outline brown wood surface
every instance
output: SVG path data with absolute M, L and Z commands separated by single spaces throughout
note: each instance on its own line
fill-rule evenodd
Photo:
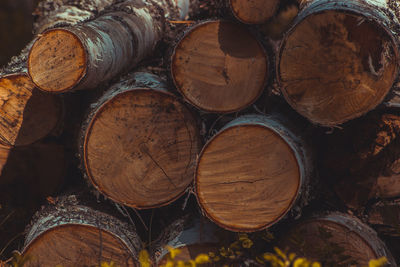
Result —
M 55 266 L 59 265 L 67 267 L 84 266 L 97 266 L 104 262 L 110 263 L 111 261 L 120 266 L 137 266 L 129 253 L 126 246 L 118 237 L 106 231 L 98 229 L 92 226 L 78 225 L 67 225 L 57 227 L 45 232 L 37 238 L 25 249 L 24 254 L 29 260 L 26 266 Z
M 25 145 L 30 144 L 48 135 L 58 124 L 61 116 L 61 101 L 55 96 L 40 92 L 34 85 L 26 74 L 22 73 L 0 77 L 0 136 L 1 142 L 10 145 Z
M 284 236 L 280 241 L 280 248 L 287 248 L 291 251 L 308 259 L 321 262 L 323 266 L 361 266 L 368 265 L 368 260 L 379 258 L 385 256 L 391 265 L 388 266 L 395 266 L 393 259 L 383 242 L 378 237 L 374 231 L 355 217 L 344 214 L 335 213 L 333 214 L 312 218 L 295 225 Z
M 28 62 L 28 69 L 33 82 L 40 89 L 51 92 L 62 92 L 67 90 L 74 86 L 82 79 L 85 74 L 86 68 L 86 52 L 81 42 L 74 33 L 61 29 L 57 29 L 44 32 L 34 44 L 29 55 Z
M 171 94 L 150 89 L 133 89 L 116 95 L 103 104 L 91 121 L 85 137 L 84 152 L 85 165 L 90 180 L 98 190 L 115 201 L 135 208 L 148 208 L 167 204 L 174 200 L 181 195 L 193 180 L 194 176 L 195 162 L 200 146 L 200 142 L 196 119 L 184 104 Z
M 204 148 L 199 158 L 195 181 L 199 204 L 213 221 L 227 229 L 237 231 L 255 231 L 268 227 L 280 219 L 290 208 L 297 197 L 300 185 L 300 172 L 298 162 L 292 149 L 284 139 L 272 130 L 264 126 L 244 123 L 223 130 L 210 140 Z
M 360 116 L 374 108 L 381 103 L 391 88 L 398 72 L 397 59 L 397 49 L 392 38 L 384 27 L 360 14 L 334 10 L 326 10 L 305 17 L 292 28 L 284 41 L 280 53 L 280 61 L 277 69 L 282 92 L 288 102 L 294 109 L 314 123 L 330 126 L 342 123 Z
M 257 99 L 263 90 L 268 76 L 268 65 L 265 52 L 257 40 L 241 25 L 226 21 L 211 21 L 197 25 L 187 33 L 175 48 L 171 68 L 173 79 L 178 89 L 189 102 L 200 109 L 212 112 L 232 112 L 245 108 Z
M 260 24 L 265 22 L 273 16 L 277 10 L 279 6 L 280 0 L 230 0 L 231 9 L 236 18 L 240 20 L 241 22 L 251 24 Z

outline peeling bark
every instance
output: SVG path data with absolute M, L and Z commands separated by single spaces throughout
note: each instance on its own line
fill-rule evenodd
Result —
M 134 67 L 154 50 L 155 46 L 163 37 L 168 20 L 184 20 L 197 9 L 198 0 L 162 0 L 136 1 L 128 0 L 111 6 L 102 14 L 94 19 L 72 27 L 58 28 L 47 31 L 38 38 L 31 50 L 28 62 L 28 69 L 33 81 L 40 89 L 53 92 L 63 92 L 76 89 L 93 88 L 123 72 Z M 47 44 L 51 38 L 57 39 L 60 31 L 67 33 L 55 44 Z M 70 46 L 64 47 L 65 40 L 69 38 Z M 73 77 L 69 80 L 65 79 L 65 72 Z M 77 51 L 76 46 L 80 47 Z

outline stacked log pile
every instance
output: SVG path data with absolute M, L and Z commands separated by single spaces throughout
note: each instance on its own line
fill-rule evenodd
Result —
M 105 262 L 113 262 L 119 266 L 138 266 L 142 248 L 146 249 L 154 266 L 165 264 L 171 257 L 167 250 L 180 248 L 181 254 L 174 260 L 191 261 L 200 253 L 218 254 L 238 232 L 257 238 L 269 231 L 274 233 L 275 239 L 254 243 L 258 246 L 248 255 L 238 251 L 226 257 L 246 266 L 257 266 L 256 253 L 277 246 L 328 266 L 359 266 L 368 264 L 369 260 L 385 257 L 389 267 L 400 263 L 400 141 L 400 121 L 398 93 L 400 24 L 400 5 L 394 1 L 378 0 L 251 0 L 43 0 L 35 11 L 34 40 L 0 72 L 0 227 L 12 229 L 0 235 L 4 242 L 4 258 L 17 248 L 28 266 L 100 266 Z M 18 224 L 11 226 L 17 215 L 24 218 Z M 32 213 L 42 207 L 28 224 Z M 22 240 L 22 226 L 28 225 Z M 237 248 L 237 240 L 228 249 Z

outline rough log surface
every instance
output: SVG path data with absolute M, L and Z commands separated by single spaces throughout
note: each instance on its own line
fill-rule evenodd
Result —
M 309 188 L 313 169 L 310 152 L 301 136 L 288 121 L 278 116 L 247 115 L 239 118 L 229 123 L 205 145 L 199 157 L 195 180 L 196 194 L 200 205 L 208 217 L 223 228 L 234 231 L 255 231 L 267 228 L 280 220 L 292 209 L 293 215 L 300 212 L 309 199 Z
M 198 0 L 181 0 L 177 1 L 167 0 L 136 1 L 128 0 L 120 3 L 113 5 L 99 16 L 94 19 L 72 27 L 58 28 L 47 31 L 38 38 L 31 50 L 28 61 L 28 69 L 33 81 L 40 89 L 53 92 L 63 92 L 73 89 L 93 88 L 123 72 L 133 67 L 152 52 L 157 44 L 163 37 L 167 25 L 166 20 L 184 20 L 198 7 Z M 71 46 L 64 47 L 64 42 L 56 37 L 59 31 L 69 32 Z M 73 79 L 61 74 L 66 68 Z M 74 50 L 75 44 L 83 49 Z M 50 43 L 52 39 L 57 44 Z M 76 59 L 76 63 L 70 63 Z
M 201 143 L 196 117 L 177 97 L 167 91 L 166 87 L 157 76 L 145 73 L 136 73 L 124 78 L 122 82 L 115 85 L 98 101 L 93 106 L 82 129 L 81 140 L 81 154 L 86 173 L 90 182 L 98 190 L 116 202 L 136 208 L 149 208 L 169 204 L 183 194 L 194 178 L 195 160 L 200 149 Z
M 136 266 L 138 253 L 141 247 L 141 243 L 133 225 L 128 225 L 109 215 L 95 210 L 86 206 L 81 205 L 75 195 L 61 198 L 53 205 L 50 205 L 41 211 L 37 213 L 35 219 L 31 225 L 25 240 L 25 244 L 23 254 L 32 259 L 26 264 L 29 266 L 54 266 L 58 265 L 67 266 L 90 266 L 112 261 L 116 264 L 122 266 Z
M 256 38 L 245 28 L 239 24 L 227 21 L 215 20 L 217 21 L 207 21 L 194 26 L 185 34 L 174 49 L 171 62 L 171 72 L 175 85 L 189 103 L 202 110 L 210 112 L 217 112 L 224 113 L 238 111 L 250 105 L 261 95 L 268 79 L 268 60 L 263 48 Z
M 282 43 L 277 66 L 277 78 L 285 98 L 294 109 L 314 123 L 329 126 L 336 125 L 358 117 L 373 109 L 382 102 L 388 94 L 398 75 L 398 51 L 396 35 L 399 26 L 399 22 L 390 6 L 384 1 L 364 1 L 360 0 L 344 1 L 335 1 L 317 0 L 309 3 L 303 8 Z
M 369 260 L 382 257 L 386 257 L 388 261 L 388 266 L 397 266 L 390 252 L 384 243 L 379 238 L 376 232 L 358 219 L 356 217 L 345 214 L 337 213 L 331 213 L 326 215 L 313 217 L 305 220 L 293 226 L 289 231 L 280 241 L 282 247 L 288 247 L 290 251 L 303 256 L 309 259 L 321 262 L 323 266 L 349 266 L 354 264 L 358 266 L 367 265 Z

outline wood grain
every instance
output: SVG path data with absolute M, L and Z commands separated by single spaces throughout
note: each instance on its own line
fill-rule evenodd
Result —
M 12 146 L 17 145 L 25 145 L 30 144 L 46 136 L 55 128 L 61 117 L 61 101 L 55 96 L 40 92 L 34 85 L 26 74 L 22 73 L 20 74 L 13 74 L 0 77 L 0 140 L 4 143 Z
M 108 232 L 91 226 L 79 225 L 67 225 L 57 227 L 45 232 L 37 238 L 25 249 L 24 254 L 29 260 L 26 266 L 55 266 L 60 265 L 65 267 L 86 266 L 97 266 L 103 262 L 113 262 L 119 266 L 136 266 L 135 262 L 124 243 L 116 236 Z
M 268 65 L 265 53 L 258 41 L 241 25 L 225 21 L 212 21 L 199 24 L 190 30 L 175 48 L 171 68 L 173 79 L 178 89 L 190 103 L 202 110 L 213 112 L 233 112 L 244 108 L 256 100 L 263 90 L 268 76 Z
M 81 42 L 74 33 L 63 29 L 55 29 L 44 32 L 34 44 L 30 52 L 28 59 L 28 66 L 29 74 L 32 80 L 37 87 L 42 90 L 52 92 L 63 92 L 73 87 L 82 79 L 85 74 L 86 68 L 86 51 Z
M 398 72 L 397 59 L 397 48 L 388 32 L 380 25 L 360 14 L 334 10 L 327 10 L 307 16 L 293 27 L 287 36 L 281 48 L 278 72 L 282 92 L 288 102 L 294 109 L 314 123 L 330 126 L 342 123 L 360 116 L 376 107 L 382 101 L 391 88 Z
M 335 213 L 323 216 L 317 216 L 292 226 L 291 230 L 288 231 L 280 241 L 281 248 L 287 248 L 291 251 L 308 259 L 321 262 L 322 266 L 361 266 L 368 265 L 369 260 L 382 257 L 386 257 L 391 265 L 394 263 L 393 259 L 389 251 L 384 244 L 378 237 L 376 232 L 353 216 L 338 213 Z
M 199 158 L 195 181 L 197 194 L 199 203 L 210 218 L 215 222 L 228 230 L 241 231 L 255 231 L 268 227 L 280 219 L 290 208 L 297 196 L 300 185 L 300 176 L 299 165 L 292 149 L 284 139 L 271 129 L 263 125 L 245 124 L 229 127 L 223 130 L 210 140 L 204 148 Z
M 174 96 L 165 92 L 148 89 L 135 89 L 118 94 L 101 106 L 92 120 L 85 139 L 85 165 L 89 178 L 98 190 L 115 201 L 135 208 L 146 208 L 165 205 L 179 197 L 193 180 L 194 176 L 195 162 L 200 145 L 196 119 L 188 109 Z
M 236 18 L 240 20 L 241 22 L 249 24 L 260 24 L 265 22 L 269 20 L 276 12 L 279 6 L 280 0 L 230 0 L 231 9 Z

